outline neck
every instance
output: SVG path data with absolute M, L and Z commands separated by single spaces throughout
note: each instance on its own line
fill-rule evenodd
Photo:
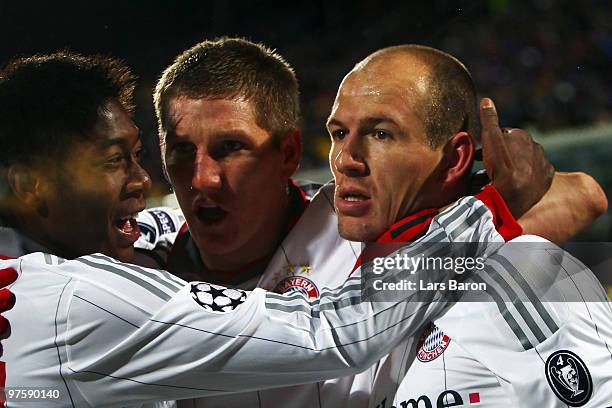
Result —
M 76 255 L 65 249 L 62 245 L 58 245 L 52 237 L 45 233 L 45 229 L 43 225 L 35 219 L 27 217 L 14 217 L 9 227 L 13 228 L 21 234 L 45 249 L 45 252 L 64 258 L 69 259 L 76 257 Z
M 462 178 L 452 183 L 434 186 L 428 191 L 421 192 L 420 196 L 427 197 L 427 199 L 409 213 L 404 216 L 405 217 L 425 209 L 442 209 L 447 207 L 462 197 L 470 194 L 470 180 L 467 176 Z

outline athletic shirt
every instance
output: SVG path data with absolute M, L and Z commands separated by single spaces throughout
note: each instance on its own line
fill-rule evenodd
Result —
M 417 335 L 406 339 L 385 358 L 362 374 L 305 385 L 178 402 L 181 407 L 238 407 L 249 406 L 272 407 L 428 407 L 573 406 L 612 407 L 611 329 L 612 315 L 605 293 L 590 271 L 581 267 L 574 273 L 579 262 L 553 245 L 545 242 L 546 249 L 524 253 L 500 253 L 490 260 L 491 270 L 474 279 L 490 284 L 487 302 L 461 302 L 446 310 L 442 317 L 424 323 Z M 303 216 L 285 239 L 258 282 L 258 286 L 281 292 L 300 292 L 314 299 L 345 279 L 349 271 L 347 265 L 360 265 L 361 244 L 342 240 L 337 233 L 337 220 L 333 208 L 333 186 L 326 186 L 314 199 Z M 473 208 L 489 208 L 478 213 L 479 220 L 493 229 L 487 234 L 456 237 L 465 241 L 502 242 L 520 234 L 520 229 L 494 189 L 487 188 L 471 204 Z M 399 221 L 380 237 L 379 242 L 425 240 L 440 224 L 436 210 L 425 210 Z M 555 285 L 553 300 L 566 296 L 577 300 L 570 303 L 538 301 L 529 288 L 533 283 L 532 271 L 549 269 L 550 252 L 556 252 L 565 274 L 572 277 L 571 285 L 565 280 Z M 526 306 L 511 302 L 519 297 L 531 300 Z M 517 240 L 543 241 L 537 237 L 525 237 Z M 578 382 L 570 382 L 573 375 Z
M 407 301 L 408 296 L 393 302 L 365 302 L 361 297 L 359 269 L 335 289 L 323 289 L 314 301 L 301 293 L 275 294 L 258 288 L 250 292 L 199 282 L 188 283 L 166 272 L 123 263 L 103 255 L 95 254 L 68 260 L 53 255 L 36 252 L 19 258 L 0 261 L 0 268 L 15 268 L 19 277 L 10 287 L 17 299 L 15 307 L 4 315 L 13 323 L 11 337 L 3 341 L 7 389 L 27 387 L 53 392 L 38 406 L 63 407 L 114 406 L 233 393 L 237 391 L 304 383 L 354 374 L 369 367 L 392 350 L 398 339 L 415 336 L 424 319 L 432 319 L 440 314 L 446 305 L 436 292 L 420 301 Z M 431 220 L 429 232 L 446 240 L 463 239 L 473 242 L 487 242 L 498 235 L 481 202 L 467 197 Z M 484 255 L 486 245 L 466 247 L 463 257 Z M 30 400 L 15 400 L 8 393 L 9 407 L 32 406 Z M 291 249 L 287 246 L 282 259 L 294 259 L 292 250 L 302 251 L 305 245 Z M 397 270 L 399 279 L 412 279 L 411 271 Z M 300 230 L 296 225 L 287 238 Z M 311 264 L 316 269 L 323 265 Z
M 329 288 L 344 282 L 357 264 L 353 274 L 360 274 L 362 244 L 345 240 L 340 237 L 337 230 L 337 219 L 333 205 L 333 185 L 326 185 L 314 197 L 303 215 L 281 244 L 257 283 L 259 287 L 283 293 L 301 293 L 314 300 L 318 297 L 329 292 Z M 391 401 L 399 380 L 394 386 L 387 382 L 378 386 L 383 379 L 380 362 L 364 373 L 303 385 L 177 402 L 179 407 L 283 407 L 287 408 L 308 407 L 359 407 L 374 406 L 375 401 L 384 399 L 389 391 Z M 505 238 L 496 230 L 495 223 L 501 231 L 508 231 L 510 237 L 521 230 L 511 217 L 499 195 L 493 190 L 488 190 L 478 198 L 466 197 L 440 215 L 437 210 L 426 210 L 399 221 L 385 234 L 380 238 L 380 242 L 389 242 L 390 236 L 421 242 L 434 238 L 443 242 L 453 240 L 482 243 L 481 250 L 490 242 L 503 242 Z M 361 282 L 356 282 L 354 289 L 361 297 Z M 417 335 L 408 337 L 412 339 L 420 337 L 422 330 L 422 321 Z M 439 231 L 446 231 L 442 236 Z

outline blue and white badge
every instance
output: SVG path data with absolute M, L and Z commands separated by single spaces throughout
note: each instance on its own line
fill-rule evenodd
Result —
M 567 350 L 559 350 L 550 355 L 546 362 L 545 368 L 547 380 L 551 388 L 557 397 L 566 404 L 573 407 L 580 407 L 587 403 L 591 396 L 593 385 L 591 376 L 589 371 L 582 359 L 572 352 Z

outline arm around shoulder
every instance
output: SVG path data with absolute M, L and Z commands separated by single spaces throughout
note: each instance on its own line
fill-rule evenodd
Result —
M 564 173 L 556 172 L 551 187 L 541 200 L 518 220 L 523 229 L 525 234 L 538 235 L 557 243 L 561 243 L 567 240 L 577 233 L 590 225 L 608 209 L 608 200 L 601 186 L 588 174 L 581 172 Z

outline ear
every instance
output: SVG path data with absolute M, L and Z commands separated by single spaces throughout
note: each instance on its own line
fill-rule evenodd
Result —
M 470 172 L 474 158 L 474 142 L 467 132 L 459 132 L 449 139 L 443 148 L 443 157 L 442 161 L 444 165 L 442 173 L 442 183 L 449 185 L 455 185 L 458 183 L 463 183 L 466 175 Z
M 36 211 L 44 207 L 45 199 L 45 183 L 41 177 L 40 173 L 27 166 L 19 165 L 12 165 L 7 172 L 8 183 L 12 191 L 20 206 L 26 206 L 25 210 Z
M 300 130 L 296 128 L 290 131 L 281 142 L 281 152 L 283 160 L 282 169 L 284 178 L 288 178 L 292 176 L 298 168 L 301 157 L 302 150 L 301 135 Z

